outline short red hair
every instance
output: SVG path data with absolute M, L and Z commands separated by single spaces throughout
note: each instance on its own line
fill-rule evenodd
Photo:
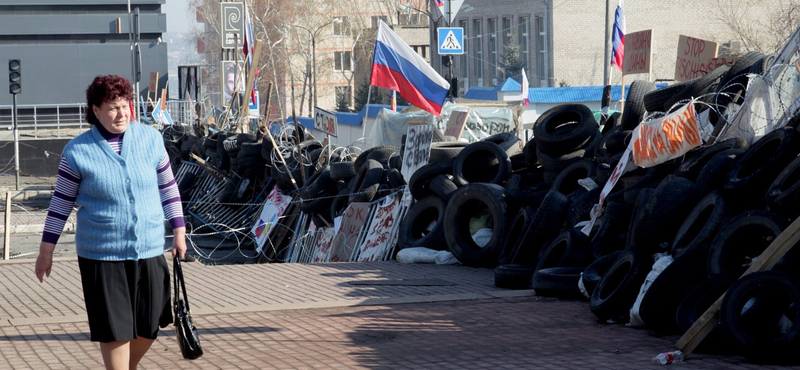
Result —
M 123 77 L 118 75 L 105 75 L 96 77 L 89 86 L 86 91 L 87 106 L 86 117 L 87 122 L 94 125 L 100 123 L 98 119 L 95 115 L 92 108 L 94 106 L 100 106 L 105 102 L 116 100 L 121 97 L 129 101 L 133 101 L 133 89 L 129 81 Z

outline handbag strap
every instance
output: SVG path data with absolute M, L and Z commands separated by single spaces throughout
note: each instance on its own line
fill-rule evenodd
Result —
M 173 261 L 174 290 L 174 299 L 176 303 L 181 299 L 185 302 L 185 306 L 189 312 L 190 310 L 188 299 L 185 286 L 184 278 L 180 261 L 179 257 L 176 256 Z M 180 289 L 182 293 L 182 297 L 178 294 L 179 285 L 180 283 Z

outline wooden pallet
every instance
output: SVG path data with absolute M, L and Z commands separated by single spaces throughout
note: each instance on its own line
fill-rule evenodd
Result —
M 794 245 L 800 241 L 800 216 L 779 234 L 761 255 L 750 266 L 742 275 L 743 276 L 759 271 L 768 270 L 774 267 L 776 263 L 788 253 Z M 687 357 L 699 344 L 715 327 L 719 321 L 719 315 L 720 307 L 724 298 L 724 293 L 704 313 L 683 335 L 678 341 L 676 345 L 677 349 L 682 351 Z

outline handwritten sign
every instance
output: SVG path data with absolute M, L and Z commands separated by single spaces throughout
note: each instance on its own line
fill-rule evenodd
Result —
M 370 208 L 370 204 L 365 202 L 353 202 L 348 205 L 342 217 L 342 222 L 340 227 L 333 240 L 331 259 L 332 262 L 349 262 L 354 248 L 365 224 Z
M 453 111 L 450 115 L 446 127 L 444 135 L 447 136 L 451 136 L 459 139 L 461 136 L 468 119 L 470 110 L 469 108 L 467 111 Z
M 329 135 L 334 137 L 338 137 L 338 123 L 336 115 L 332 113 L 317 107 L 315 107 L 314 114 L 314 128 Z
M 652 29 L 642 31 L 631 33 L 625 35 L 625 47 L 623 65 L 623 75 L 642 73 L 651 73 L 652 45 Z
M 719 44 L 715 42 L 699 39 L 680 34 L 677 55 L 674 79 L 679 82 L 686 81 L 697 78 L 714 69 L 719 65 L 725 63 L 716 60 L 719 48 Z
M 364 241 L 361 245 L 357 261 L 377 261 L 382 260 L 388 248 L 393 244 L 391 240 L 395 230 L 399 224 L 398 215 L 400 208 L 400 197 L 395 194 L 388 197 L 392 197 L 387 205 L 378 206 Z
M 633 130 L 631 142 L 635 164 L 642 167 L 651 167 L 682 155 L 691 149 L 701 144 L 698 121 L 694 105 L 690 103 L 678 110 L 664 117 L 642 123 Z
M 402 160 L 402 175 L 408 182 L 415 171 L 429 162 L 430 154 L 430 150 L 433 134 L 434 126 L 429 123 L 424 125 L 412 125 L 408 127 L 406 138 L 404 153 L 404 157 Z
M 273 187 L 265 203 L 259 218 L 251 230 L 251 232 L 256 238 L 257 247 L 256 250 L 260 254 L 266 240 L 272 230 L 272 226 L 278 222 L 279 218 L 283 213 L 291 202 L 291 197 L 284 196 L 277 187 Z
M 324 227 L 314 230 L 315 240 L 314 254 L 313 257 L 312 262 L 316 263 L 329 262 L 331 258 L 332 247 L 334 232 L 333 228 Z

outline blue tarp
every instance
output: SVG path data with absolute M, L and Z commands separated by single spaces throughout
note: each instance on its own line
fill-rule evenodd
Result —
M 551 87 L 529 88 L 529 101 L 532 103 L 572 103 L 594 101 L 601 101 L 604 86 L 584 86 L 582 87 Z M 472 87 L 463 98 L 482 100 L 487 100 L 496 101 L 498 98 L 498 92 L 509 92 L 520 91 L 521 87 L 520 83 L 508 77 L 502 84 L 495 87 Z M 621 86 L 617 85 L 612 86 L 612 100 L 621 100 Z M 660 89 L 668 85 L 665 83 L 655 85 Z M 629 90 L 631 85 L 626 85 L 626 97 Z
M 368 117 L 376 117 L 381 109 L 390 109 L 391 105 L 375 104 L 369 104 L 369 110 L 367 113 L 367 106 L 363 107 L 360 112 L 336 112 L 338 111 L 330 112 L 336 115 L 338 124 L 352 126 L 360 126 L 366 113 Z M 309 129 L 313 129 L 313 117 L 302 117 L 298 116 L 297 119 L 300 124 Z M 286 124 L 293 124 L 293 120 L 291 116 L 288 116 L 285 121 Z M 397 110 L 399 111 L 406 108 L 408 106 L 397 106 Z

